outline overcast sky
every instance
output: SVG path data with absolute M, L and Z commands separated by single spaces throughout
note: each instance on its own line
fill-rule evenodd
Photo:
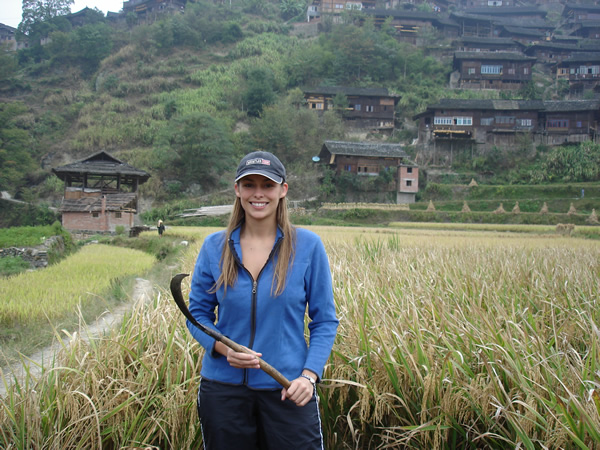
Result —
M 22 0 L 0 0 L 0 23 L 16 28 L 21 21 L 22 17 Z M 105 15 L 107 11 L 118 12 L 122 9 L 123 4 L 123 0 L 75 0 L 74 4 L 71 7 L 71 12 L 76 12 L 86 7 L 100 9 Z

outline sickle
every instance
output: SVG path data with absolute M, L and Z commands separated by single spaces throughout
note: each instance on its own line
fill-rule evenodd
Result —
M 181 289 L 181 281 L 186 277 L 190 275 L 181 273 L 174 276 L 170 283 L 171 292 L 176 303 L 183 314 L 193 325 L 217 341 L 221 342 L 228 347 L 235 351 L 249 354 L 253 354 L 250 350 L 240 345 L 213 329 L 201 324 L 193 317 L 188 308 L 183 297 Z M 262 359 L 258 357 L 260 368 L 287 389 L 291 384 L 289 380 L 278 371 Z

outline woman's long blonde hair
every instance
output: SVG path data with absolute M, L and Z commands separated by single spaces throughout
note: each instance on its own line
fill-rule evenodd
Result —
M 277 261 L 273 278 L 271 291 L 277 296 L 284 291 L 288 268 L 292 267 L 295 252 L 296 236 L 296 231 L 294 226 L 290 223 L 287 202 L 287 198 L 283 197 L 279 201 L 276 213 L 276 223 L 281 229 L 284 236 L 282 242 L 277 251 Z M 238 266 L 234 256 L 231 251 L 228 239 L 234 229 L 241 225 L 245 219 L 245 212 L 241 205 L 240 198 L 236 196 L 233 208 L 226 231 L 226 235 L 220 263 L 221 267 L 221 273 L 211 292 L 215 292 L 223 285 L 226 292 L 228 286 L 233 286 L 237 280 L 238 272 Z

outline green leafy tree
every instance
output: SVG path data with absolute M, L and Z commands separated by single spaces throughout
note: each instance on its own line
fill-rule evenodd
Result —
M 243 95 L 243 102 L 246 108 L 248 115 L 258 117 L 261 113 L 264 106 L 272 104 L 275 99 L 275 78 L 273 72 L 267 68 L 254 68 L 249 71 L 247 77 L 247 87 Z
M 28 132 L 17 125 L 18 117 L 28 112 L 27 108 L 22 103 L 0 103 L 0 168 L 0 190 L 9 190 L 13 193 L 25 184 L 26 175 L 35 169 L 35 164 L 29 152 L 32 145 L 32 140 Z
M 342 93 L 337 93 L 333 99 L 334 110 L 343 117 L 346 113 L 348 108 L 349 108 L 349 104 L 347 96 Z
M 17 66 L 17 62 L 13 52 L 9 50 L 8 45 L 4 44 L 5 45 L 0 45 L 0 89 L 3 84 L 11 79 L 14 75 L 16 71 Z
M 74 4 L 74 0 L 23 0 L 22 7 L 22 20 L 18 27 L 18 33 L 17 37 L 22 36 L 32 37 L 38 33 L 38 38 L 43 38 L 48 36 L 52 29 L 46 29 L 40 28 L 40 24 L 59 16 L 64 16 L 70 14 L 70 6 Z
M 187 115 L 175 117 L 161 133 L 155 154 L 167 165 L 159 168 L 167 175 L 179 177 L 184 184 L 196 183 L 208 189 L 213 186 L 223 172 L 230 169 L 234 163 L 234 147 L 232 143 L 230 133 L 223 122 L 207 113 L 195 113 Z M 174 173 L 168 174 L 170 169 L 174 169 Z
M 304 12 L 307 6 L 305 1 L 299 0 L 281 0 L 279 5 L 281 16 L 284 20 L 288 20 L 293 18 Z
M 589 141 L 576 146 L 556 147 L 549 153 L 542 165 L 542 172 L 546 181 L 578 182 L 595 181 L 600 180 L 600 145 Z

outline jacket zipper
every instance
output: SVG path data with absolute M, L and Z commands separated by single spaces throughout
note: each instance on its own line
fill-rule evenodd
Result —
M 254 279 L 252 275 L 239 259 L 239 256 L 235 250 L 233 239 L 229 239 L 230 248 L 238 266 L 242 268 L 248 275 L 252 281 L 251 302 L 251 330 L 250 339 L 247 347 L 252 350 L 256 332 L 256 318 L 257 296 L 257 290 L 258 282 L 265 268 L 272 259 L 274 254 L 278 249 L 284 236 L 281 236 L 275 243 L 265 263 L 259 273 L 256 280 Z M 248 380 L 248 369 L 244 369 L 243 384 L 246 385 Z

